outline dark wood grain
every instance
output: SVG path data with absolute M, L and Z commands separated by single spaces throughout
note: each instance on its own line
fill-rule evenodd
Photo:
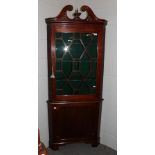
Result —
M 101 110 L 103 98 L 102 97 L 102 90 L 103 76 L 104 64 L 105 28 L 107 21 L 104 19 L 99 19 L 88 6 L 81 6 L 81 12 L 76 10 L 71 20 L 67 15 L 67 11 L 72 11 L 73 7 L 70 5 L 66 5 L 62 10 L 58 16 L 53 18 L 46 18 L 45 20 L 47 24 L 47 35 L 48 69 L 48 107 L 49 129 L 49 146 L 55 150 L 59 149 L 59 146 L 69 143 L 81 142 L 88 143 L 92 144 L 92 146 L 97 146 L 100 142 L 99 134 L 100 130 Z M 94 33 L 98 33 L 97 54 L 97 59 L 96 90 L 96 94 L 92 95 L 59 95 L 61 96 L 56 95 L 56 78 L 50 78 L 52 72 L 52 68 L 55 75 L 56 70 L 56 66 L 55 35 L 56 32 L 63 32 Z M 80 18 L 82 12 L 86 11 L 88 16 L 84 19 Z

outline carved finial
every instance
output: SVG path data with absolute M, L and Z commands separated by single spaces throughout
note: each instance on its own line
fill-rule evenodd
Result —
M 79 10 L 77 9 L 76 8 L 74 15 L 73 13 L 74 19 L 78 20 L 76 19 L 80 19 L 80 17 L 81 13 L 77 11 Z

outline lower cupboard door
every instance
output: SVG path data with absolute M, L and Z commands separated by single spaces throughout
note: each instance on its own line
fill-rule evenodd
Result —
M 61 139 L 76 139 L 78 140 L 88 138 L 94 138 L 98 136 L 99 125 L 100 119 L 100 115 L 99 104 L 95 105 L 88 106 L 69 106 L 65 105 L 53 106 L 52 111 L 52 122 L 53 134 L 53 138 L 58 140 Z

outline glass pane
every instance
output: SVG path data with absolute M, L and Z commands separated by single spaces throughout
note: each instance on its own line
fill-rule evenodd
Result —
M 81 85 L 79 90 L 80 92 L 80 94 L 89 94 L 90 90 L 90 89 L 87 82 L 85 81 L 83 81 Z
M 83 53 L 84 49 L 83 45 L 82 45 L 80 40 L 73 40 L 72 44 L 71 45 L 69 51 L 70 49 L 70 52 L 74 59 L 80 59 L 81 54 Z
M 68 83 L 64 86 L 63 90 L 65 95 L 69 95 L 67 94 L 72 95 L 73 94 L 73 90 Z
M 58 80 L 56 81 L 57 89 L 63 89 L 64 84 L 65 86 L 66 81 L 64 80 Z
M 91 58 L 96 58 L 97 56 L 97 47 L 96 49 L 97 45 L 97 37 L 95 36 L 92 37 L 92 42 L 94 43 L 90 44 L 89 44 L 87 49 L 89 54 Z
M 63 40 L 59 39 L 57 39 L 56 42 L 56 56 L 57 58 L 61 58 L 63 55 L 63 50 L 65 46 L 64 45 Z
M 81 61 L 80 64 L 80 71 L 82 75 L 82 76 L 87 78 L 87 76 L 90 71 L 89 62 L 85 60 L 86 61 Z
M 61 70 L 61 60 L 57 60 L 56 63 L 56 70 Z
M 70 80 L 70 85 L 71 83 L 72 88 L 76 90 L 79 89 L 81 82 L 81 80 Z
M 55 36 L 56 42 L 56 95 L 88 95 L 95 94 L 96 92 L 96 79 L 97 57 L 97 46 L 98 38 L 97 33 L 61 33 L 57 32 Z

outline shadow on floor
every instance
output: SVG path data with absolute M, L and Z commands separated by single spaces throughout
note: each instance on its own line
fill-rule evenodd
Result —
M 117 151 L 114 150 L 108 147 L 101 144 L 97 147 L 91 147 L 91 145 L 87 144 L 69 144 L 59 147 L 59 150 L 55 151 L 51 150 L 53 149 L 48 148 L 48 151 L 49 155 L 117 155 Z

